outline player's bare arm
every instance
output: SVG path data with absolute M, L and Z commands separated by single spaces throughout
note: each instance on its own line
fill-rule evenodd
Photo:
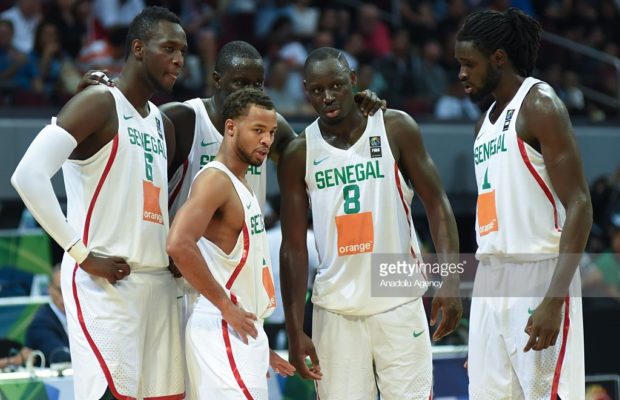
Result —
M 568 294 L 568 288 L 577 268 L 579 260 L 578 255 L 583 252 L 592 223 L 592 207 L 588 188 L 569 116 L 565 106 L 549 85 L 541 84 L 533 87 L 524 102 L 517 123 L 517 131 L 522 140 L 541 152 L 553 187 L 566 211 L 566 217 L 560 240 L 559 259 L 550 284 L 544 299 L 529 319 L 526 328 L 530 338 L 524 350 L 541 350 L 554 345 L 557 339 L 561 322 L 561 309 Z
M 455 218 L 437 170 L 431 158 L 425 149 L 419 127 L 413 118 L 401 111 L 388 109 L 384 116 L 391 149 L 403 175 L 413 186 L 425 207 L 433 241 L 439 261 L 443 263 L 459 262 L 455 259 L 459 252 L 458 233 Z M 459 294 L 459 276 L 455 274 L 443 278 L 443 283 L 433 300 L 431 314 L 431 325 L 435 325 L 440 309 L 442 313 L 441 322 L 433 336 L 433 340 L 438 340 L 452 332 L 457 326 L 462 314 L 462 306 Z
M 162 113 L 168 117 L 175 129 L 175 152 L 169 152 L 169 166 L 168 171 L 169 177 L 180 167 L 187 158 L 190 152 L 193 141 L 196 117 L 193 108 L 181 102 L 170 102 L 159 107 Z
M 256 338 L 258 333 L 254 323 L 257 319 L 255 315 L 244 311 L 231 301 L 225 291 L 215 279 L 211 273 L 197 245 L 197 241 L 205 234 L 217 213 L 225 214 L 239 202 L 232 187 L 230 179 L 221 172 L 213 170 L 208 170 L 203 172 L 195 179 L 188 199 L 178 212 L 172 224 L 167 242 L 167 251 L 174 261 L 177 267 L 189 283 L 221 311 L 223 317 L 240 336 L 246 344 L 249 336 Z M 240 232 L 242 221 L 239 225 Z
M 287 332 L 289 340 L 289 360 L 304 379 L 320 379 L 321 375 L 318 358 L 312 341 L 303 331 L 305 295 L 307 286 L 308 264 L 307 235 L 309 203 L 305 182 L 305 173 L 306 141 L 303 133 L 299 137 L 293 140 L 282 155 L 278 168 L 278 179 L 281 189 L 281 215 L 282 243 L 280 252 L 281 286 Z M 305 363 L 305 356 L 310 356 L 313 367 L 308 368 Z

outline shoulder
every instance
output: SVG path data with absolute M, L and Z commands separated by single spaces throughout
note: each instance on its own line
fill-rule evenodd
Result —
M 200 188 L 202 192 L 205 190 L 211 193 L 220 193 L 233 186 L 231 179 L 226 173 L 216 168 L 205 168 L 197 174 L 192 184 L 192 191 L 195 188 Z
M 416 120 L 404 111 L 392 109 L 387 109 L 384 113 L 384 121 L 387 135 L 390 141 L 394 141 L 400 147 L 405 144 L 413 138 L 417 138 L 421 136 L 420 128 Z
M 179 102 L 170 102 L 172 103 L 167 103 L 159 107 L 162 113 L 166 115 L 172 122 L 175 126 L 179 128 L 187 126 L 191 126 L 193 128 L 196 118 L 196 114 L 193 108 L 189 105 L 185 103 Z
M 159 106 L 160 110 L 164 113 L 171 119 L 181 118 L 186 117 L 190 117 L 195 118 L 195 112 L 193 108 L 189 105 L 183 102 L 171 102 Z
M 93 85 L 86 88 L 72 97 L 60 111 L 58 117 L 64 116 L 68 113 L 77 112 L 86 117 L 91 118 L 106 113 L 116 110 L 116 106 L 114 97 L 110 90 L 103 85 Z M 97 110 L 97 112 L 90 115 L 85 114 L 93 110 Z
M 524 139 L 534 138 L 541 138 L 545 136 L 566 133 L 570 128 L 570 121 L 567 109 L 562 101 L 557 95 L 551 86 L 543 82 L 533 86 L 525 97 L 517 121 L 517 129 Z
M 525 112 L 528 117 L 532 114 L 536 115 L 541 114 L 554 114 L 565 110 L 564 104 L 550 85 L 544 82 L 542 82 L 533 86 L 525 97 L 522 107 L 522 112 Z
M 306 149 L 306 135 L 304 130 L 300 135 L 291 140 L 285 149 L 283 153 L 282 157 L 287 159 L 292 157 L 295 158 L 301 156 L 305 157 Z
M 418 125 L 414 118 L 407 113 L 403 111 L 394 109 L 386 109 L 383 116 L 386 127 L 394 128 L 411 129 L 419 129 Z

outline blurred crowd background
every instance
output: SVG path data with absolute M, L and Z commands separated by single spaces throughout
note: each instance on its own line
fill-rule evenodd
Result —
M 344 50 L 351 65 L 359 74 L 358 90 L 370 88 L 395 108 L 400 108 L 419 118 L 472 120 L 478 117 L 480 110 L 466 98 L 457 78 L 457 65 L 452 54 L 456 31 L 467 14 L 477 8 L 505 9 L 510 6 L 519 7 L 539 20 L 547 33 L 542 43 L 536 76 L 551 83 L 567 105 L 573 117 L 598 122 L 618 119 L 620 107 L 619 80 L 620 0 L 379 0 L 375 1 L 327 0 L 0 0 L 0 103 L 4 106 L 25 107 L 60 106 L 73 94 L 82 75 L 90 69 L 106 69 L 112 77 L 119 72 L 124 60 L 124 47 L 127 24 L 145 5 L 162 5 L 172 10 L 180 16 L 188 36 L 190 47 L 183 76 L 172 95 L 160 100 L 183 99 L 211 94 L 211 75 L 219 48 L 230 40 L 246 40 L 258 48 L 266 62 L 266 88 L 281 113 L 288 117 L 306 117 L 313 114 L 305 99 L 300 71 L 309 51 L 319 46 L 333 46 Z

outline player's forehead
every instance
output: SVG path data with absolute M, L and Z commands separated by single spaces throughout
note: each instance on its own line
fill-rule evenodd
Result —
M 455 46 L 454 54 L 456 59 L 471 59 L 480 58 L 484 56 L 473 40 L 465 40 L 463 41 L 456 41 Z
M 275 128 L 277 124 L 277 120 L 275 108 L 270 110 L 263 107 L 259 105 L 254 104 L 250 104 L 247 113 L 243 118 L 253 127 L 261 127 L 270 130 Z
M 346 80 L 350 74 L 350 70 L 339 60 L 335 58 L 331 58 L 324 60 L 312 61 L 307 67 L 305 73 L 305 79 L 308 84 L 328 83 L 334 81 Z
M 183 46 L 187 46 L 186 34 L 180 24 L 165 20 L 160 20 L 157 25 L 157 27 L 152 30 L 150 37 L 150 41 L 161 42 L 169 42 L 178 44 Z
M 257 59 L 237 57 L 233 57 L 225 70 L 220 72 L 225 79 L 244 78 L 249 80 L 264 79 L 264 69 L 262 59 Z

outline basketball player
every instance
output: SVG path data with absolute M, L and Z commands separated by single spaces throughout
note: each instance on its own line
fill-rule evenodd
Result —
M 412 265 L 420 253 L 409 209 L 413 195 L 412 184 L 416 188 L 426 208 L 437 253 L 443 256 L 458 253 L 458 236 L 454 217 L 433 162 L 425 151 L 418 126 L 408 114 L 390 109 L 366 118 L 354 105 L 352 87 L 357 81 L 342 53 L 334 48 L 318 48 L 309 55 L 304 68 L 306 95 L 320 117 L 290 143 L 281 160 L 278 171 L 282 197 L 282 228 L 281 267 L 283 296 L 291 362 L 304 378 L 317 379 L 318 398 L 332 400 L 337 399 L 376 400 L 378 387 L 382 399 L 428 399 L 432 388 L 432 365 L 430 335 L 421 297 L 425 290 L 412 291 L 409 297 L 371 297 L 371 255 L 391 252 Z M 318 253 L 321 261 L 314 285 L 312 300 L 314 304 L 312 340 L 302 332 L 308 256 L 306 236 L 308 204 L 311 204 Z M 461 316 L 462 308 L 458 294 L 458 277 L 451 276 L 434 299 L 431 318 L 434 325 L 440 307 L 444 316 L 433 338 L 437 340 L 454 330 Z M 304 364 L 307 354 L 313 363 L 310 369 Z
M 549 85 L 530 76 L 535 65 L 541 32 L 539 23 L 516 8 L 504 12 L 484 11 L 470 14 L 458 33 L 454 54 L 460 65 L 459 77 L 466 91 L 475 102 L 491 94 L 495 100 L 475 127 L 474 160 L 478 192 L 476 227 L 479 262 L 471 308 L 469 352 L 470 399 L 584 399 L 584 357 L 579 275 L 576 271 L 579 255 L 583 252 L 592 222 L 591 204 L 579 154 L 566 108 Z M 496 292 L 491 289 L 499 282 L 504 282 Z
M 35 138 L 14 173 L 12 183 L 38 222 L 66 252 L 62 264 L 62 288 L 67 315 L 74 374 L 75 399 L 134 399 L 153 398 L 184 399 L 183 367 L 174 279 L 167 270 L 168 262 L 165 246 L 168 229 L 167 175 L 168 155 L 174 152 L 174 130 L 172 124 L 148 99 L 158 90 L 170 91 L 183 65 L 187 44 L 185 34 L 176 15 L 162 7 L 148 7 L 135 17 L 129 28 L 126 49 L 126 63 L 114 88 L 98 85 L 78 93 Z M 62 165 L 67 197 L 67 219 L 63 214 L 49 180 Z
M 186 279 L 200 294 L 186 328 L 186 353 L 189 378 L 189 394 L 191 398 L 244 399 L 267 399 L 267 373 L 270 355 L 267 338 L 262 326 L 264 319 L 270 315 L 275 307 L 275 295 L 263 218 L 257 197 L 248 184 L 246 174 L 249 165 L 261 166 L 267 156 L 274 139 L 277 123 L 277 117 L 271 99 L 259 89 L 242 89 L 231 94 L 223 104 L 224 138 L 215 159 L 204 167 L 194 179 L 189 197 L 174 219 L 168 240 L 167 250 Z M 290 364 L 278 357 L 279 365 L 273 366 L 284 375 L 292 374 L 294 370 Z

